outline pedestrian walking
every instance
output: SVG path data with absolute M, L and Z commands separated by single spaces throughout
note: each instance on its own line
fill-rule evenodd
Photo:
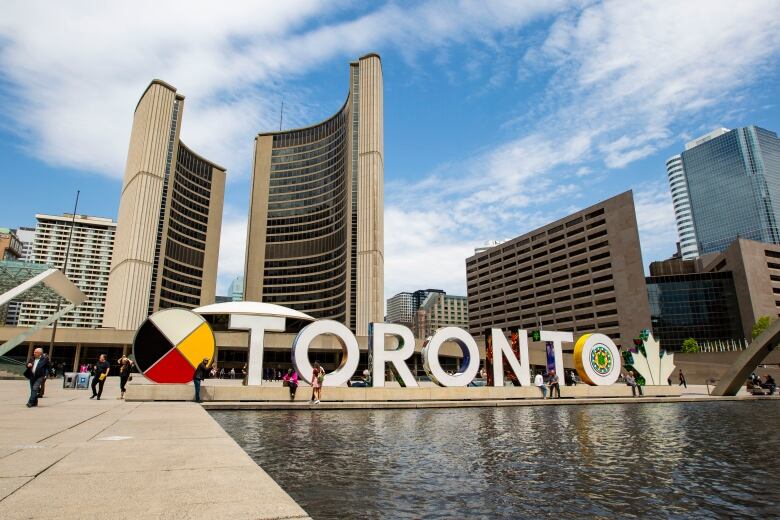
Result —
M 637 397 L 637 390 L 639 395 L 639 396 L 643 396 L 643 392 L 641 386 L 637 383 L 634 371 L 631 371 L 626 374 L 625 379 L 626 384 L 631 387 L 633 397 Z
M 545 385 L 543 376 L 542 376 L 541 372 L 537 372 L 534 379 L 534 385 L 538 387 L 542 395 L 542 399 L 546 399 L 547 389 Z
M 230 371 L 230 379 L 235 379 L 236 374 L 235 369 L 236 368 L 231 368 Z
M 554 399 L 557 392 L 557 398 L 560 398 L 560 393 L 559 378 L 554 369 L 550 371 L 549 379 L 548 383 L 550 388 L 550 399 Z
M 93 371 L 93 379 L 91 387 L 93 395 L 89 398 L 91 399 L 96 398 L 100 400 L 105 382 L 105 381 L 109 374 L 110 370 L 110 365 L 105 354 L 101 354 L 97 363 Z
M 29 380 L 30 388 L 30 396 L 26 405 L 28 407 L 34 407 L 38 405 L 39 390 L 46 378 L 50 367 L 48 356 L 46 356 L 41 348 L 36 348 L 33 352 L 33 357 L 28 360 L 27 367 L 23 375 Z
M 322 391 L 322 384 L 324 380 L 325 371 L 316 360 L 313 366 L 312 381 L 312 396 L 310 402 L 312 404 L 319 404 L 321 399 Z
M 119 366 L 120 384 L 120 399 L 124 399 L 126 391 L 126 386 L 127 382 L 132 380 L 132 371 L 133 363 L 131 359 L 124 355 L 118 361 Z
M 683 373 L 681 369 L 680 369 L 678 373 L 679 378 L 679 382 L 678 386 L 684 386 L 687 390 L 687 384 Z
M 195 389 L 195 402 L 200 403 L 202 402 L 200 395 L 201 381 L 208 377 L 209 371 L 209 362 L 208 358 L 203 358 L 202 362 L 198 366 L 195 371 L 193 375 L 193 382 Z
M 292 369 L 288 369 L 287 374 L 283 378 L 284 384 L 289 387 L 290 399 L 292 401 L 294 401 L 297 388 L 298 388 L 298 375 L 296 371 Z

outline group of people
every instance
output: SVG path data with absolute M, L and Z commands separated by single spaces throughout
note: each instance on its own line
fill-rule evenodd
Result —
M 763 381 L 756 373 L 752 373 L 749 379 L 748 379 L 746 387 L 749 392 L 754 393 L 764 393 L 763 391 L 767 390 L 769 395 L 773 395 L 777 387 L 775 380 L 770 374 L 765 374 Z
M 195 391 L 194 401 L 199 403 L 202 402 L 200 391 L 203 380 L 210 376 L 213 377 L 216 372 L 216 367 L 211 366 L 208 358 L 204 358 L 195 370 L 193 374 L 193 383 Z M 322 385 L 325 375 L 325 371 L 319 363 L 315 361 L 313 365 L 312 382 L 312 394 L 309 402 L 312 404 L 319 404 L 322 396 Z M 289 389 L 290 400 L 294 400 L 299 383 L 299 377 L 296 371 L 291 368 L 285 374 L 280 376 L 283 382 L 283 385 Z M 246 363 L 242 369 L 243 376 L 246 380 L 247 374 L 247 367 Z M 231 372 L 236 372 L 232 368 Z M 224 368 L 220 371 L 224 372 Z
M 541 371 L 536 373 L 533 384 L 540 390 L 543 399 L 548 399 L 547 394 L 549 389 L 549 399 L 560 398 L 560 379 L 555 370 L 551 368 L 545 376 Z
M 27 403 L 27 407 L 34 407 L 38 405 L 38 399 L 44 396 L 46 378 L 56 377 L 58 371 L 44 352 L 42 348 L 34 348 L 33 357 L 28 360 L 24 376 L 29 380 L 30 388 L 30 396 Z M 95 364 L 82 364 L 79 368 L 79 373 L 90 373 L 92 377 L 91 387 L 92 393 L 90 399 L 100 400 L 106 380 L 111 371 L 111 366 L 107 359 L 106 354 L 101 354 Z M 124 355 L 118 360 L 120 385 L 120 399 L 124 399 L 127 381 L 132 380 L 133 361 Z M 60 373 L 64 379 L 66 375 L 66 363 L 60 363 Z

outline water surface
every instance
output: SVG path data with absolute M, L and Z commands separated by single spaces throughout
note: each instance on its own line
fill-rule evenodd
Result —
M 409 410 L 216 411 L 211 414 L 236 441 L 315 519 L 376 518 L 623 518 L 654 516 L 664 518 L 780 517 L 780 494 L 776 478 L 780 456 L 780 402 L 752 402 L 641 404 Z

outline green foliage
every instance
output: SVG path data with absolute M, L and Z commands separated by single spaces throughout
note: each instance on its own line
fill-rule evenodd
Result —
M 757 338 L 761 333 L 763 333 L 774 320 L 775 318 L 768 316 L 760 316 L 752 328 L 751 334 L 753 339 Z
M 700 351 L 700 348 L 697 342 L 694 338 L 688 338 L 683 341 L 681 348 L 681 352 L 686 353 L 695 353 Z

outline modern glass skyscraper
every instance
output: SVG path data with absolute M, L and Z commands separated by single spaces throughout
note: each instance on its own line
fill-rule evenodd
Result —
M 683 174 L 685 178 L 698 251 L 701 255 L 724 250 L 738 237 L 774 244 L 780 243 L 780 230 L 777 223 L 780 218 L 780 141 L 776 133 L 754 126 L 749 126 L 732 130 L 720 129 L 687 144 L 681 155 Z M 683 226 L 684 213 L 677 216 L 678 230 Z

